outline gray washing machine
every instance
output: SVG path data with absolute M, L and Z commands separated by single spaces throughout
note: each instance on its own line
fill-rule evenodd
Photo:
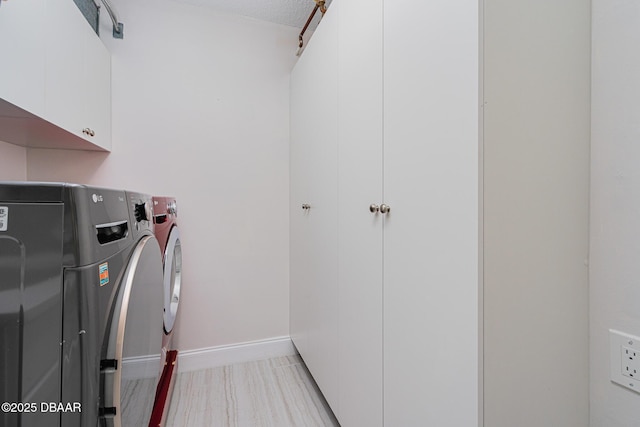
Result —
M 152 233 L 152 205 L 150 197 L 142 194 L 70 184 L 0 182 L 0 402 L 15 404 L 0 413 L 0 427 L 56 426 L 71 427 L 115 426 L 119 427 L 148 426 L 161 367 L 160 358 L 164 300 L 162 259 L 158 243 Z

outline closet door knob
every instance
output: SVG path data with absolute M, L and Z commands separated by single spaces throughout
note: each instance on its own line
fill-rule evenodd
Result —
M 391 207 L 385 204 L 381 204 L 383 205 L 380 205 L 380 211 L 382 214 L 386 214 L 390 212 Z
M 375 213 L 379 212 L 380 211 L 380 207 L 379 206 L 375 204 L 371 204 L 369 208 L 370 212 Z

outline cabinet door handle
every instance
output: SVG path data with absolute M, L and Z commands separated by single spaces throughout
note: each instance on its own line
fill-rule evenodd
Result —
M 95 132 L 91 129 L 89 128 L 85 128 L 81 131 L 85 134 L 93 137 L 94 135 L 95 137 Z
M 376 213 L 380 211 L 380 207 L 379 206 L 375 204 L 371 204 L 369 207 L 370 212 L 372 213 Z
M 384 204 L 380 205 L 380 211 L 382 214 L 386 214 L 390 212 L 391 209 L 390 206 L 386 205 L 387 204 Z
M 308 210 L 312 207 L 308 204 L 302 204 L 302 209 L 304 210 Z

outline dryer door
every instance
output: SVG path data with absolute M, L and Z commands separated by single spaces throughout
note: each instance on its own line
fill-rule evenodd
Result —
M 176 319 L 180 296 L 182 267 L 182 255 L 180 237 L 178 227 L 174 226 L 171 230 L 168 238 L 164 256 L 164 328 L 165 334 L 169 334 L 172 330 Z
M 140 240 L 132 254 L 128 265 L 121 279 L 110 326 L 106 357 L 102 362 L 104 406 L 101 411 L 108 426 L 119 427 L 143 427 L 148 425 L 152 409 L 161 368 L 160 356 L 162 336 L 162 312 L 164 293 L 162 286 L 162 264 L 159 246 L 155 237 L 145 236 Z

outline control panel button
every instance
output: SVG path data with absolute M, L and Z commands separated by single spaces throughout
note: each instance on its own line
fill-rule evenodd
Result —
M 134 207 L 134 212 L 135 218 L 137 222 L 146 221 L 150 220 L 149 219 L 145 202 L 141 202 L 143 203 L 136 203 Z

